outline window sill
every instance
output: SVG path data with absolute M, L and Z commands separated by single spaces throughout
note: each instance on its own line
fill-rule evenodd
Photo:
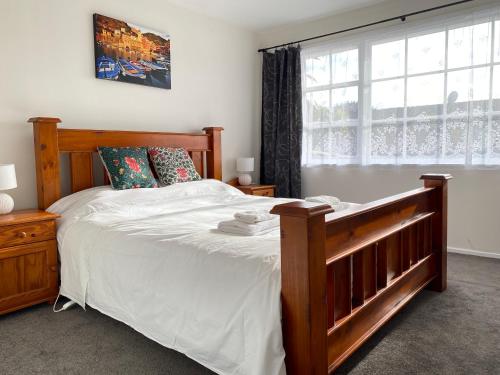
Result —
M 362 169 L 366 170 L 370 169 L 385 170 L 393 170 L 412 169 L 416 170 L 427 169 L 440 169 L 464 171 L 493 171 L 491 172 L 500 171 L 500 165 L 468 165 L 446 164 L 403 164 L 399 165 L 389 164 L 371 164 L 367 165 L 353 164 L 315 164 L 313 165 L 302 165 L 302 169 Z

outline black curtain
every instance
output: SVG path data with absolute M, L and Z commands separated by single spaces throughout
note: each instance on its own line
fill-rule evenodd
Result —
M 276 196 L 297 198 L 301 198 L 301 156 L 302 134 L 302 101 L 301 76 L 300 47 L 290 47 L 278 50 L 273 53 L 263 52 L 262 102 L 261 131 L 261 155 L 260 180 L 262 184 L 276 184 Z

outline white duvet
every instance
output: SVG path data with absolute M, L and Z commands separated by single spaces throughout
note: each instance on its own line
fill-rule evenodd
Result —
M 280 290 L 281 286 L 279 229 L 261 236 L 247 237 L 228 234 L 217 231 L 218 222 L 232 218 L 235 212 L 253 209 L 271 209 L 274 205 L 291 201 L 245 195 L 235 188 L 214 180 L 204 180 L 155 189 L 144 189 L 116 191 L 103 187 L 86 190 L 62 199 L 50 207 L 49 211 L 62 214 L 59 225 L 58 238 L 61 261 L 61 294 L 75 301 L 83 307 L 87 304 L 110 316 L 127 324 L 143 334 L 165 346 L 181 352 L 219 374 L 273 375 L 285 373 L 280 314 Z
M 227 234 L 217 230 L 218 222 L 233 218 L 234 213 L 249 210 L 269 210 L 277 204 L 285 203 L 293 200 L 244 195 L 237 189 L 216 180 L 203 180 L 154 189 L 140 189 L 116 191 L 108 187 L 93 188 L 65 197 L 54 204 L 47 210 L 63 215 L 58 224 L 58 240 L 61 263 L 61 295 L 68 297 L 83 307 L 87 304 L 112 317 L 125 323 L 158 343 L 183 353 L 219 374 L 270 375 L 285 374 L 284 353 L 282 342 L 280 303 L 281 278 L 279 228 L 264 235 L 250 237 Z M 347 203 L 345 208 L 357 206 Z

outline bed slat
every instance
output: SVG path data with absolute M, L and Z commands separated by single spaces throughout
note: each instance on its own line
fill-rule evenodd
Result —
M 334 320 L 336 321 L 343 318 L 351 313 L 352 307 L 351 288 L 352 282 L 351 275 L 352 277 L 351 268 L 351 257 L 347 257 L 338 261 L 333 264 L 334 280 Z
M 375 244 L 376 248 L 376 252 L 377 274 L 377 289 L 379 290 L 385 288 L 387 285 L 387 258 L 386 241 L 382 240 Z
M 352 304 L 353 308 L 363 305 L 365 297 L 365 282 L 364 261 L 364 250 L 361 250 L 353 255 L 353 259 L 352 272 L 353 276 L 352 295 Z
M 401 274 L 401 242 L 400 233 L 396 233 L 390 236 L 386 240 L 387 248 L 386 246 L 387 258 L 387 276 L 388 282 Z
M 401 241 L 402 257 L 401 262 L 402 272 L 403 272 L 407 271 L 410 267 L 410 258 L 412 242 L 411 233 L 411 227 L 409 227 L 404 229 L 401 233 Z
M 204 175 L 203 156 L 203 152 L 199 151 L 194 151 L 189 153 L 197 172 L 203 177 Z
M 103 167 L 103 185 L 110 185 L 111 183 L 111 182 L 108 175 L 106 168 Z
M 88 152 L 77 152 L 69 154 L 70 162 L 71 188 L 72 193 L 93 187 L 93 176 L 92 157 L 92 153 Z
M 374 245 L 368 247 L 363 250 L 363 256 L 364 280 L 365 284 L 364 289 L 364 299 L 367 299 L 373 296 L 377 293 L 377 283 L 376 260 L 376 249 Z

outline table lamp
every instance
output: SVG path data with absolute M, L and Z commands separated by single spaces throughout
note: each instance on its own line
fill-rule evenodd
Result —
M 238 183 L 242 186 L 250 185 L 252 181 L 251 175 L 243 172 L 253 172 L 254 170 L 254 158 L 248 157 L 244 157 L 246 158 L 238 158 L 237 161 L 237 170 L 240 174 L 238 178 Z
M 13 189 L 17 187 L 16 177 L 14 164 L 0 164 L 0 191 L 5 190 Z M 0 214 L 5 214 L 9 213 L 13 210 L 14 206 L 14 202 L 13 198 L 9 195 L 5 193 L 0 193 Z

